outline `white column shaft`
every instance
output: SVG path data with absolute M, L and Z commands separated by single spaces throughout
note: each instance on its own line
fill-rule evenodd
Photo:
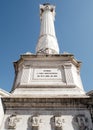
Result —
M 36 53 L 39 54 L 59 54 L 59 49 L 57 39 L 55 33 L 54 21 L 55 17 L 55 6 L 54 6 L 47 4 L 43 4 L 45 5 L 40 5 L 40 14 L 41 24 L 40 35 L 36 48 Z
M 52 13 L 53 12 L 51 12 L 48 10 L 46 10 L 42 15 L 41 23 L 41 27 L 40 36 L 45 35 L 45 34 L 50 35 L 55 37 L 55 33 L 54 24 L 54 17 Z

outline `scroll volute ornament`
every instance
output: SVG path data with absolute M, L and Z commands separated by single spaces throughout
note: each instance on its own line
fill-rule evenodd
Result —
M 61 116 L 55 116 L 51 118 L 51 127 L 55 130 L 63 130 L 63 126 L 64 120 Z
M 61 117 L 55 117 L 55 127 L 60 127 L 61 129 L 62 125 L 62 121 Z
M 32 119 L 32 126 L 39 126 L 39 117 L 37 116 L 33 116 Z
M 40 122 L 41 124 L 41 118 L 40 120 L 39 116 L 31 116 L 30 118 L 29 116 L 28 123 L 29 127 L 33 129 L 31 130 L 38 130 L 39 128 Z

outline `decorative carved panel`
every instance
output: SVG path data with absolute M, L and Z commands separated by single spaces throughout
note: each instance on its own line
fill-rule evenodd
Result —
M 13 114 L 9 116 L 7 121 L 7 125 L 8 129 L 16 129 L 16 124 L 19 120 L 19 118 L 16 118 L 18 117 L 14 114 Z
M 93 130 L 90 125 L 89 120 L 85 115 L 76 115 L 74 118 L 74 122 L 75 122 L 78 130 Z
M 63 120 L 61 116 L 55 116 L 51 118 L 51 127 L 55 130 L 63 130 L 63 128 L 64 118 Z
M 32 127 L 32 130 L 39 130 L 39 127 L 41 120 L 39 117 L 40 116 L 33 116 L 29 117 L 28 121 L 28 125 L 31 129 Z

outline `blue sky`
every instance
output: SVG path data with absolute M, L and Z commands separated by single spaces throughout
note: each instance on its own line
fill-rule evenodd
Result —
M 47 2 L 52 4 L 56 6 L 56 13 L 55 28 L 60 50 L 60 53 L 67 52 L 74 54 L 76 59 L 82 61 L 81 73 L 81 77 L 85 91 L 89 91 L 93 89 L 93 0 L 0 0 L 0 62 L 0 88 L 1 88 L 7 91 L 10 91 L 12 87 L 14 78 L 14 73 L 13 62 L 19 59 L 20 55 L 25 53 L 29 51 L 30 52 L 35 53 L 35 49 L 39 35 L 40 29 L 39 9 L 39 5 Z

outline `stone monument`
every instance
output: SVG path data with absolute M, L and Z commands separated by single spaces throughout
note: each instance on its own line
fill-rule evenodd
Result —
M 54 24 L 55 16 L 55 6 L 48 3 L 40 5 L 40 18 L 41 24 L 40 35 L 36 47 L 36 54 L 28 53 L 21 55 L 19 60 L 14 63 L 15 74 L 15 78 L 13 86 L 10 94 L 0 89 L 0 96 L 1 94 L 0 103 L 0 129 L 5 130 L 9 129 L 11 130 L 15 129 L 16 130 L 93 130 L 93 92 L 86 93 L 83 87 L 80 75 L 80 70 L 81 62 L 76 60 L 73 54 L 66 53 L 60 54 L 59 52 L 59 48 L 56 36 Z

